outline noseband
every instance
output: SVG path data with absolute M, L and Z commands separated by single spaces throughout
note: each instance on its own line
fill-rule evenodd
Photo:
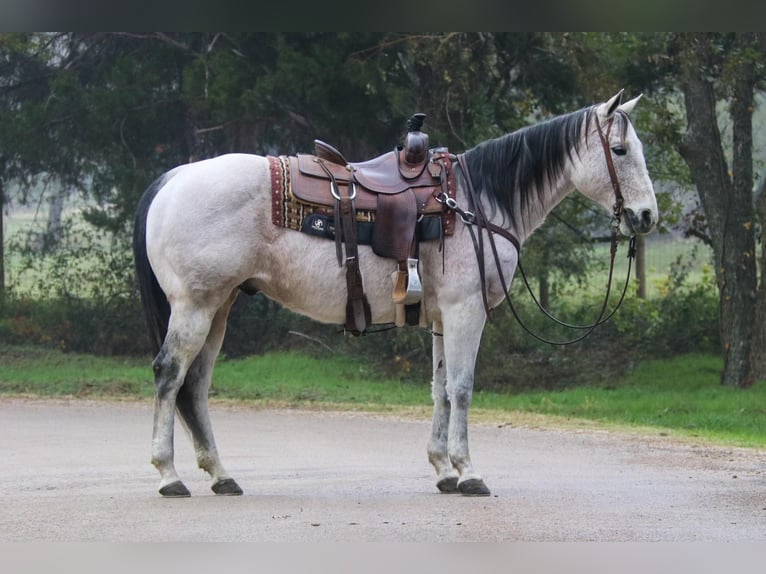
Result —
M 513 233 L 489 221 L 486 217 L 477 193 L 474 187 L 464 154 L 457 155 L 457 160 L 466 182 L 471 211 L 462 209 L 453 199 L 441 196 L 437 198 L 442 204 L 458 213 L 468 229 L 473 243 L 479 266 L 482 296 L 486 314 L 490 318 L 490 308 L 488 302 L 484 264 L 484 235 L 481 230 L 486 230 L 491 250 L 506 301 L 515 319 L 525 331 L 541 342 L 561 346 L 581 341 L 591 334 L 595 328 L 609 320 L 621 305 L 625 297 L 632 269 L 632 262 L 635 255 L 635 236 L 631 236 L 627 255 L 629 259 L 627 274 L 621 296 L 615 307 L 607 315 L 607 310 L 612 283 L 615 259 L 617 249 L 619 227 L 624 207 L 624 199 L 611 155 L 609 138 L 615 117 L 610 118 L 605 134 L 596 115 L 597 131 L 604 151 L 607 168 L 615 197 L 610 253 L 610 264 L 605 297 L 597 319 L 589 325 L 575 325 L 560 321 L 555 317 L 539 302 L 530 285 L 521 263 L 520 250 L 520 242 Z M 540 310 L 555 323 L 567 328 L 584 331 L 585 332 L 571 339 L 560 341 L 547 339 L 531 330 L 520 317 L 511 299 L 509 287 L 506 283 L 494 238 L 495 233 L 513 244 L 517 251 L 517 266 L 529 293 Z M 473 225 L 480 229 L 478 234 L 474 232 Z

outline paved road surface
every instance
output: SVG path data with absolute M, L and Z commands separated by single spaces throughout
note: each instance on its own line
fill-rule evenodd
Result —
M 149 403 L 0 400 L 0 541 L 589 541 L 733 541 L 766 539 L 766 451 L 680 444 L 662 437 L 631 437 L 608 432 L 544 430 L 485 424 L 471 425 L 472 458 L 494 495 L 484 499 L 438 494 L 425 454 L 429 421 L 349 413 L 328 413 L 213 406 L 213 419 L 225 465 L 245 490 L 244 497 L 215 497 L 204 474 L 196 468 L 189 439 L 180 427 L 176 434 L 176 466 L 194 496 L 184 499 L 165 500 L 156 493 L 158 475 L 149 462 L 152 413 Z

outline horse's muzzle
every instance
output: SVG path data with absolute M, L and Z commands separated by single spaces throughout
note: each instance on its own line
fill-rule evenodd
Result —
M 646 208 L 642 209 L 637 212 L 630 208 L 625 208 L 623 212 L 627 224 L 633 234 L 647 234 L 654 228 L 657 222 L 657 218 L 654 212 L 650 209 Z

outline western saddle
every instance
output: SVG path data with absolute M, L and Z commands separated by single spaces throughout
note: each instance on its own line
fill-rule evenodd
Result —
M 363 333 L 371 321 L 370 307 L 365 295 L 358 257 L 359 232 L 356 210 L 370 213 L 374 221 L 369 242 L 377 255 L 396 260 L 397 268 L 393 274 L 393 301 L 397 309 L 396 322 L 398 326 L 418 323 L 423 290 L 418 269 L 418 245 L 421 240 L 451 235 L 455 226 L 454 212 L 445 208 L 443 202 L 446 197 L 454 198 L 455 188 L 451 156 L 446 148 L 428 149 L 428 134 L 420 131 L 426 114 L 417 113 L 410 118 L 403 143 L 390 152 L 363 162 L 348 162 L 336 148 L 320 140 L 315 140 L 315 155 L 299 154 L 295 157 L 289 157 L 292 192 L 298 200 L 332 210 L 338 264 L 346 267 L 347 296 L 345 329 L 357 334 Z

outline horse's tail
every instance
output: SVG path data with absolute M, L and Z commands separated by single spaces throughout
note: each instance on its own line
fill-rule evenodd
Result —
M 148 211 L 156 195 L 168 179 L 167 173 L 153 182 L 145 191 L 139 201 L 136 212 L 134 228 L 133 245 L 135 267 L 140 295 L 151 342 L 155 355 L 158 354 L 167 332 L 170 315 L 170 306 L 165 294 L 159 284 L 148 258 L 146 240 L 146 227 Z

